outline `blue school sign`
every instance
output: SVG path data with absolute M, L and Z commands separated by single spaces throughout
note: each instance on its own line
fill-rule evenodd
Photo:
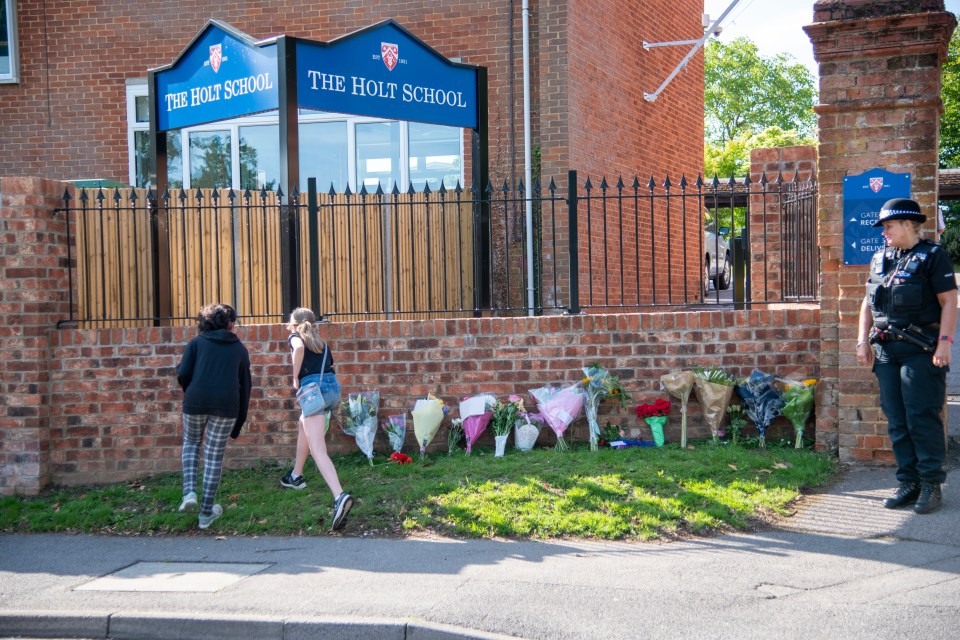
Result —
M 873 254 L 885 245 L 880 228 L 872 226 L 878 220 L 880 207 L 891 198 L 910 198 L 910 173 L 892 173 L 882 169 L 876 168 L 862 174 L 844 177 L 843 187 L 844 241 L 844 265 L 868 265 Z
M 277 38 L 259 42 L 221 22 L 211 21 L 194 39 L 173 64 L 153 71 L 157 131 L 188 127 L 280 108 L 278 86 L 286 71 L 284 66 L 290 58 L 296 61 L 295 87 L 291 87 L 298 108 L 415 121 L 474 129 L 478 128 L 478 67 L 451 62 L 391 20 L 328 42 L 319 42 L 290 38 L 295 49 L 294 55 L 278 61 Z

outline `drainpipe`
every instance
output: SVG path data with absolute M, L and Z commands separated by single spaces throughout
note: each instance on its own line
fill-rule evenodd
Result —
M 525 215 L 527 246 L 528 316 L 535 316 L 535 303 L 533 237 L 532 183 L 531 124 L 530 88 L 529 69 L 530 65 L 529 36 L 529 0 L 522 1 L 523 49 L 523 84 L 524 106 L 524 153 L 525 175 Z

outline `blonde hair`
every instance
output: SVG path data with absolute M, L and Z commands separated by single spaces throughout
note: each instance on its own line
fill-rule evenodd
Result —
M 300 335 L 308 349 L 313 352 L 319 354 L 323 353 L 326 346 L 325 342 L 320 335 L 316 325 L 316 317 L 313 311 L 307 308 L 300 307 L 293 310 L 290 317 L 291 323 L 295 325 L 297 333 Z

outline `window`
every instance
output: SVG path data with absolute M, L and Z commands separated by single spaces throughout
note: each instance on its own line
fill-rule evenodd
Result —
M 319 192 L 344 192 L 347 186 L 356 191 L 364 184 L 371 194 L 380 185 L 389 192 L 395 185 L 404 192 L 411 183 L 418 192 L 426 185 L 435 191 L 443 184 L 449 189 L 462 182 L 462 131 L 457 128 L 302 110 L 299 115 L 300 193 L 306 193 L 308 177 L 316 177 Z M 221 187 L 274 191 L 280 187 L 279 127 L 276 111 L 167 132 L 167 170 L 169 190 Z M 143 188 L 149 186 L 149 102 L 147 85 L 141 81 L 130 81 L 127 87 L 129 184 Z
M 0 83 L 13 83 L 18 82 L 18 60 L 17 53 L 15 0 L 0 0 Z

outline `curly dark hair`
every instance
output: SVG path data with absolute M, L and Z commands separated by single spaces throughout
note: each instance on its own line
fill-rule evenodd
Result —
M 217 303 L 207 305 L 202 307 L 198 315 L 198 330 L 202 332 L 229 328 L 231 322 L 235 323 L 238 317 L 236 311 L 229 305 Z

